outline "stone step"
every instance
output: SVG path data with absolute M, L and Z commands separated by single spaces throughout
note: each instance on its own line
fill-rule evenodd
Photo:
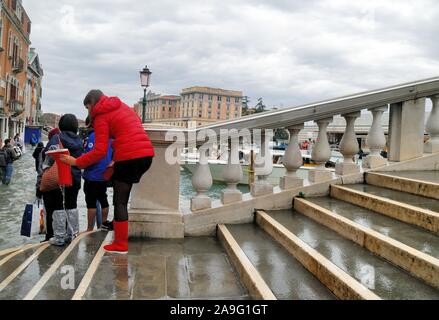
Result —
M 433 182 L 434 179 L 427 180 L 426 173 L 413 172 L 412 174 L 400 175 L 396 175 L 392 173 L 375 173 L 371 172 L 366 174 L 366 180 L 367 184 L 386 188 L 422 196 L 435 199 L 439 199 L 439 181 Z M 433 177 L 435 176 L 436 172 L 427 172 Z
M 292 234 L 298 238 L 331 262 L 357 282 L 362 284 L 379 297 L 387 300 L 398 300 L 439 299 L 439 290 L 414 277 L 407 272 L 379 257 L 352 241 L 347 239 L 330 229 L 295 211 L 279 211 L 277 212 L 269 212 L 270 216 Z
M 363 217 L 357 220 L 363 221 L 363 225 L 345 217 L 355 215 L 360 210 L 365 210 L 339 200 L 333 200 L 339 202 L 333 203 L 331 198 L 312 198 L 308 199 L 295 199 L 294 204 L 295 210 L 321 224 L 335 231 L 344 237 L 350 240 L 407 271 L 414 276 L 439 289 L 439 260 L 435 257 L 413 248 L 383 233 L 376 231 L 368 226 L 372 224 L 373 216 L 381 216 L 372 212 L 366 212 L 368 219 Z M 407 226 L 409 232 L 412 231 L 411 236 L 421 238 L 421 246 L 430 240 L 436 241 L 436 249 L 439 250 L 439 237 L 406 224 L 393 220 L 386 223 L 396 229 L 393 233 L 397 238 L 400 230 L 399 225 Z M 344 215 L 338 213 L 343 211 Z
M 437 210 L 438 205 L 437 200 L 379 187 L 367 185 L 358 185 L 340 186 L 332 185 L 330 192 L 331 197 L 368 209 L 399 220 L 425 229 L 433 232 L 437 234 L 439 231 L 439 212 L 431 210 Z
M 30 289 L 23 299 L 28 300 L 68 300 L 72 298 L 78 286 L 107 234 L 108 233 L 99 231 L 80 234 L 72 243 L 61 251 L 54 261 L 50 262 L 45 262 L 50 264 L 49 268 L 42 274 L 38 274 L 38 280 L 34 286 Z
M 184 239 L 164 239 L 132 240 L 129 244 L 129 251 L 127 255 L 117 255 L 105 253 L 89 285 L 82 298 L 86 300 L 201 300 L 211 299 L 218 300 L 246 300 L 250 299 L 249 295 L 220 242 L 215 237 L 188 237 Z
M 277 299 L 282 300 L 332 300 L 336 299 L 333 293 L 327 288 L 311 273 L 302 266 L 302 264 L 293 257 L 278 243 L 265 232 L 255 224 L 244 224 L 242 225 L 229 225 L 227 227 L 236 244 L 245 256 L 243 260 L 248 260 L 254 268 L 253 274 L 259 274 L 262 279 L 274 294 Z
M 381 300 L 378 296 L 371 291 L 319 253 L 315 249 L 292 233 L 281 224 L 265 212 L 259 211 L 256 215 L 256 221 L 258 225 L 270 235 L 280 244 L 312 274 L 329 289 L 340 299 L 351 300 Z
M 31 257 L 33 256 L 40 246 L 39 244 L 37 245 L 26 245 L 16 250 L 8 251 L 3 252 L 7 252 L 0 260 L 0 284 L 6 279 L 19 267 Z
M 219 225 L 217 235 L 227 253 L 229 258 L 240 276 L 241 280 L 247 288 L 252 298 L 258 300 L 277 300 L 277 298 L 268 285 L 254 266 L 235 239 L 227 226 L 223 225 Z
M 29 258 L 33 258 L 29 264 L 23 263 L 12 271 L 8 276 L 11 277 L 10 281 L 4 280 L 0 285 L 0 300 L 19 300 L 23 299 L 55 261 L 62 252 L 63 248 L 52 246 L 48 246 L 46 247 L 41 247 L 45 249 L 36 256 Z

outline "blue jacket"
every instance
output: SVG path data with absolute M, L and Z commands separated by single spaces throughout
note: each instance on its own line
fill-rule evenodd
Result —
M 59 145 L 59 139 L 63 145 L 63 147 L 69 150 L 71 156 L 78 158 L 83 154 L 83 150 L 82 141 L 78 135 L 72 132 L 67 132 L 65 131 L 58 135 L 53 136 L 46 146 L 44 150 L 44 154 L 49 150 L 51 146 Z M 81 170 L 77 167 L 72 167 L 71 169 L 74 185 L 75 186 L 81 188 Z
M 111 138 L 109 142 L 109 147 L 107 152 L 107 156 L 99 162 L 85 169 L 83 173 L 83 179 L 90 181 L 105 181 L 103 176 L 104 172 L 108 166 L 112 161 L 113 153 L 111 145 L 112 141 Z M 93 150 L 95 141 L 95 134 L 93 130 L 89 135 L 86 141 L 86 145 L 84 146 L 85 154 Z

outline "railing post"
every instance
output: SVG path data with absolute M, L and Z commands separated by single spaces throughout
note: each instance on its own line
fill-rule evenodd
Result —
M 394 161 L 398 162 L 418 158 L 423 156 L 424 150 L 425 120 L 425 98 L 419 98 L 401 103 L 391 104 L 390 109 L 389 144 L 389 161 Z
M 257 180 L 251 187 L 251 194 L 255 197 L 273 193 L 274 189 L 268 178 L 272 174 L 273 170 L 273 159 L 272 154 L 269 148 L 269 143 L 272 139 L 273 135 L 273 132 L 268 130 L 263 130 L 261 138 L 261 146 L 260 151 L 257 155 L 254 167 L 255 175 L 257 176 Z
M 331 157 L 331 151 L 328 139 L 327 130 L 329 125 L 333 120 L 333 118 L 329 118 L 316 121 L 319 128 L 319 132 L 317 140 L 315 146 L 313 147 L 311 159 L 319 166 L 313 170 L 309 170 L 309 180 L 314 183 L 316 183 L 331 180 L 333 176 L 331 171 L 327 170 L 325 166 Z
M 287 128 L 290 134 L 289 144 L 285 152 L 285 155 L 283 159 L 283 163 L 287 171 L 286 175 L 280 178 L 280 188 L 284 190 L 291 189 L 303 186 L 303 179 L 299 178 L 296 173 L 303 165 L 303 159 L 301 151 L 299 145 L 299 135 L 300 131 L 304 129 L 304 124 L 296 126 Z
M 179 197 L 180 195 L 180 177 L 181 173 L 180 168 L 181 163 L 180 160 L 181 151 L 184 146 L 184 139 L 179 143 L 167 139 L 165 130 L 150 129 L 148 132 L 149 137 L 153 144 L 155 149 L 155 156 L 151 168 L 142 178 L 139 184 L 134 185 L 131 198 L 129 214 L 130 225 L 129 230 L 131 237 L 159 238 L 184 238 L 184 231 L 183 215 L 180 209 Z M 169 161 L 168 153 L 170 149 L 175 150 L 175 161 Z
M 439 152 L 439 95 L 429 97 L 433 104 L 432 110 L 426 125 L 426 130 L 430 137 L 430 140 L 425 144 L 424 151 L 427 153 L 435 153 Z
M 208 144 L 204 144 L 200 149 L 200 158 L 195 172 L 192 179 L 193 188 L 197 191 L 197 195 L 191 199 L 191 209 L 193 212 L 211 208 L 213 203 L 207 193 L 213 185 L 213 180 L 208 161 L 208 153 L 210 149 Z
M 381 153 L 384 149 L 386 145 L 386 138 L 382 122 L 383 114 L 388 110 L 388 106 L 383 106 L 378 108 L 370 109 L 369 110 L 373 115 L 373 122 L 368 135 L 367 140 L 367 144 L 371 152 L 363 161 L 363 167 L 369 169 L 373 169 L 379 167 L 385 166 L 387 164 L 387 160 L 382 157 Z
M 361 116 L 361 112 L 357 112 L 343 115 L 346 121 L 346 127 L 345 132 L 342 139 L 340 143 L 340 152 L 344 157 L 344 162 L 336 165 L 336 174 L 342 176 L 346 175 L 360 172 L 360 167 L 354 163 L 354 157 L 358 154 L 360 150 L 355 130 L 355 123 L 357 119 Z
M 243 171 L 240 163 L 239 156 L 239 137 L 230 137 L 228 141 L 229 145 L 229 149 L 228 162 L 224 169 L 223 174 L 223 178 L 227 185 L 226 189 L 223 190 L 221 199 L 223 204 L 228 204 L 241 201 L 242 199 L 242 193 L 236 187 L 243 178 Z

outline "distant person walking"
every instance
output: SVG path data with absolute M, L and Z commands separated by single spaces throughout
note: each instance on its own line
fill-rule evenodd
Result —
M 9 185 L 11 181 L 13 172 L 13 162 L 17 160 L 16 154 L 11 143 L 11 139 L 6 139 L 4 143 L 4 145 L 0 151 L 0 174 L 1 182 L 5 185 Z
M 128 203 L 133 184 L 139 183 L 141 178 L 150 168 L 155 154 L 153 146 L 142 125 L 140 118 L 131 108 L 116 97 L 107 97 L 99 90 L 91 90 L 84 99 L 84 106 L 88 109 L 90 118 L 95 131 L 95 142 L 93 150 L 79 158 L 65 155 L 61 156 L 61 160 L 68 164 L 84 169 L 99 162 L 107 156 L 110 138 L 113 138 L 114 163 L 114 173 L 112 177 L 114 188 L 114 197 L 113 202 L 115 207 L 114 240 L 112 244 L 104 247 L 106 251 L 116 253 L 128 253 Z
M 41 142 L 39 142 L 32 155 L 35 161 L 35 165 L 37 173 L 40 163 L 42 159 L 42 155 L 41 154 L 44 149 L 44 144 Z
M 83 173 L 84 185 L 84 190 L 88 213 L 88 227 L 87 231 L 93 231 L 95 222 L 96 221 L 99 227 L 105 230 L 112 230 L 112 225 L 108 220 L 109 206 L 107 192 L 107 182 L 104 177 L 104 173 L 105 171 L 112 161 L 112 157 L 113 155 L 111 145 L 111 139 L 108 143 L 108 149 L 106 157 L 101 160 L 97 163 L 86 168 Z M 86 124 L 89 129 L 88 132 L 88 136 L 84 144 L 84 150 L 86 154 L 92 151 L 95 145 L 95 134 L 89 116 L 86 121 Z M 98 205 L 99 203 L 102 214 L 102 225 L 99 225 L 97 214 Z

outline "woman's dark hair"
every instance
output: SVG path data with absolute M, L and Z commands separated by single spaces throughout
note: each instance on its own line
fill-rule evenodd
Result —
M 99 101 L 102 96 L 104 96 L 104 93 L 100 90 L 91 90 L 86 96 L 84 100 L 84 106 L 91 105 L 91 106 L 95 106 Z
M 67 114 L 63 116 L 62 116 L 59 122 L 59 124 L 58 126 L 61 131 L 68 132 L 72 132 L 76 134 L 77 134 L 79 125 L 78 121 L 75 115 L 71 114 Z
M 85 121 L 85 123 L 86 127 L 90 127 L 91 123 L 90 119 L 90 115 L 89 117 L 88 115 Z

